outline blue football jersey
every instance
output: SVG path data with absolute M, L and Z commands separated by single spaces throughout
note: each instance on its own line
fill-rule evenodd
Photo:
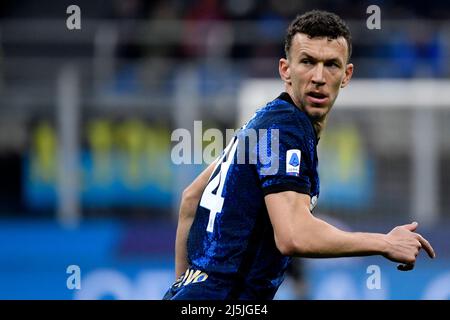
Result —
M 221 155 L 203 193 L 192 225 L 189 233 L 187 246 L 190 269 L 174 284 L 170 298 L 175 299 L 272 299 L 283 280 L 285 271 L 291 258 L 280 253 L 276 246 L 272 227 L 264 200 L 265 195 L 285 191 L 293 191 L 311 195 L 311 211 L 315 206 L 319 193 L 317 146 L 318 141 L 311 121 L 305 113 L 296 107 L 287 93 L 282 93 L 279 97 L 257 111 L 251 119 L 237 133 Z

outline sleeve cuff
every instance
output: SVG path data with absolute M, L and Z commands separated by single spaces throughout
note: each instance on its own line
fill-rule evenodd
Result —
M 304 194 L 310 195 L 310 188 L 307 186 L 303 186 L 291 183 L 285 183 L 283 184 L 277 184 L 268 186 L 263 188 L 263 192 L 264 196 L 268 195 L 269 194 L 282 192 L 287 191 L 293 191 Z

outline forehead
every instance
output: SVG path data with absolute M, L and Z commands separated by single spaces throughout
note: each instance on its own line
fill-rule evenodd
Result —
M 320 59 L 341 59 L 342 61 L 346 61 L 348 52 L 347 43 L 345 37 L 339 37 L 335 39 L 330 39 L 326 37 L 317 37 L 311 38 L 307 35 L 302 33 L 298 33 L 293 37 L 291 46 L 290 53 L 293 57 L 297 57 L 303 53 L 307 54 L 313 57 Z

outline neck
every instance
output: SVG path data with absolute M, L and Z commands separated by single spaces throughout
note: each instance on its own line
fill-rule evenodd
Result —
M 314 129 L 316 133 L 317 138 L 319 139 L 324 128 L 325 128 L 326 122 L 326 118 L 324 117 L 323 119 L 317 120 L 312 120 L 312 122 Z

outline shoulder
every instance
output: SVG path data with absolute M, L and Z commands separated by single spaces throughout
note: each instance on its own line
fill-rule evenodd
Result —
M 280 96 L 266 104 L 265 106 L 257 110 L 253 116 L 239 132 L 237 136 L 242 137 L 252 135 L 264 134 L 265 131 L 268 134 L 277 136 L 280 143 L 299 142 L 303 141 L 312 146 L 316 140 L 313 126 L 311 121 L 307 115 L 294 104 L 287 93 L 282 93 Z
M 251 120 L 247 123 L 246 128 L 261 129 L 275 129 L 298 128 L 299 126 L 303 126 L 302 111 L 298 110 L 298 108 L 286 101 L 278 97 L 261 108 L 257 110 Z

